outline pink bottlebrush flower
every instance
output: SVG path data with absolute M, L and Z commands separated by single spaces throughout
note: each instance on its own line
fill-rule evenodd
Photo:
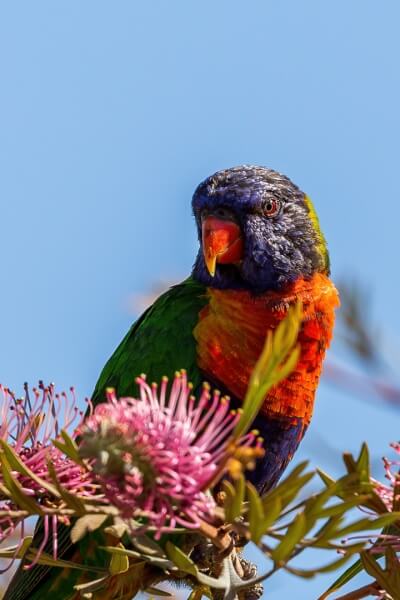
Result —
M 395 460 L 391 460 L 386 457 L 383 457 L 385 476 L 389 481 L 389 486 L 376 480 L 372 479 L 375 491 L 379 496 L 385 505 L 388 512 L 394 511 L 394 504 L 399 501 L 400 497 L 399 489 L 400 483 L 400 459 Z M 375 542 L 368 551 L 374 554 L 384 553 L 387 546 L 389 546 L 396 552 L 400 551 L 400 537 L 397 535 L 378 533 L 375 537 Z M 400 443 L 393 443 L 389 445 L 400 455 Z
M 380 498 L 385 506 L 386 512 L 393 512 L 398 510 L 394 504 L 400 500 L 400 460 L 393 460 L 383 457 L 385 476 L 391 484 L 387 485 L 373 478 L 370 479 L 375 492 Z M 384 554 L 388 546 L 396 552 L 400 552 L 400 536 L 396 534 L 379 532 L 377 533 L 371 532 L 366 535 L 356 535 L 345 538 L 343 542 L 367 540 L 372 544 L 366 549 L 372 554 Z M 369 515 L 377 516 L 375 510 L 359 507 L 361 510 Z M 390 445 L 400 456 L 400 443 L 391 443 Z M 397 472 L 392 472 L 394 467 Z
M 57 555 L 57 522 L 68 523 L 59 498 L 49 485 L 54 482 L 48 468 L 50 463 L 60 485 L 68 492 L 114 506 L 135 532 L 153 528 L 158 536 L 179 526 L 195 528 L 214 514 L 215 502 L 209 490 L 228 468 L 233 478 L 245 466 L 251 468 L 256 457 L 262 454 L 261 441 L 253 431 L 236 441 L 232 434 L 241 414 L 230 410 L 228 398 L 220 398 L 219 392 L 210 393 L 206 384 L 198 402 L 192 394 L 185 372 L 176 376 L 168 395 L 168 380 L 164 378 L 158 391 L 156 383 L 149 387 L 144 376 L 137 379 L 140 389 L 140 399 L 127 398 L 117 399 L 112 391 L 108 392 L 108 402 L 100 405 L 85 419 L 76 406 L 73 388 L 70 396 L 55 393 L 53 385 L 33 390 L 32 400 L 26 385 L 24 398 L 18 399 L 6 388 L 0 386 L 0 440 L 7 442 L 25 468 L 12 471 L 12 476 L 26 496 L 30 496 L 40 507 L 43 514 L 43 535 L 34 560 L 27 568 L 37 563 L 50 539 L 55 559 Z M 0 542 L 14 533 L 20 525 L 21 541 L 14 556 L 18 553 L 24 533 L 24 520 L 30 512 L 19 510 L 18 502 L 0 493 Z M 52 442 L 52 438 L 60 438 L 60 420 L 64 430 L 76 426 L 71 438 L 79 440 L 79 450 L 84 463 L 70 459 Z M 4 468 L 8 467 L 5 447 L 0 453 Z M 0 484 L 6 488 L 5 472 L 0 474 Z M 24 469 L 31 470 L 31 477 Z
M 70 395 L 56 393 L 53 385 L 46 387 L 40 382 L 38 389 L 33 387 L 32 398 L 25 383 L 25 396 L 19 399 L 7 388 L 0 385 L 0 438 L 9 444 L 22 462 L 27 467 L 37 476 L 47 483 L 52 483 L 47 464 L 50 461 L 61 485 L 68 491 L 86 496 L 92 494 L 95 489 L 90 473 L 67 457 L 50 442 L 60 434 L 60 420 L 65 430 L 78 425 L 82 420 L 82 413 L 77 409 L 73 387 Z M 12 471 L 13 479 L 18 482 L 26 495 L 32 496 L 44 509 L 54 506 L 54 498 L 49 497 L 49 493 L 40 483 L 21 473 Z M 57 555 L 57 523 L 59 518 L 51 514 L 44 514 L 44 530 L 45 534 L 33 564 L 36 563 L 52 532 L 53 554 Z M 21 536 L 23 536 L 23 519 L 0 515 L 0 542 L 13 534 L 21 523 Z M 0 497 L 0 510 L 11 512 L 17 510 L 17 506 L 7 497 Z M 0 483 L 4 484 L 3 477 L 0 473 Z
M 382 483 L 378 481 L 373 480 L 375 490 L 387 507 L 388 511 L 393 510 L 393 505 L 395 498 L 394 496 L 396 487 L 398 488 L 400 481 L 400 459 L 394 460 L 390 460 L 384 456 L 383 460 L 385 472 L 385 477 L 389 480 L 390 484 L 388 485 Z M 399 456 L 400 454 L 400 443 L 392 443 L 391 446 Z M 399 494 L 399 490 L 397 488 L 397 494 Z M 399 496 L 396 496 L 396 500 L 398 500 Z
M 155 527 L 158 538 L 164 532 L 171 530 L 178 525 L 190 528 L 198 528 L 200 520 L 210 518 L 215 507 L 214 499 L 207 491 L 216 476 L 221 475 L 232 448 L 232 432 L 241 415 L 230 410 L 228 398 L 221 398 L 217 391 L 210 395 L 209 386 L 205 386 L 198 402 L 191 394 L 192 387 L 187 381 L 186 372 L 175 375 L 169 396 L 167 392 L 168 380 L 164 377 L 159 390 L 156 384 L 149 386 L 144 375 L 136 379 L 140 389 L 140 399 L 128 398 L 117 398 L 113 390 L 107 392 L 108 402 L 97 406 L 93 413 L 84 423 L 80 432 L 81 439 L 80 450 L 81 456 L 90 459 L 106 498 L 120 510 L 122 518 L 139 518 L 144 527 Z M 241 446 L 252 446 L 257 434 L 251 433 L 240 440 Z

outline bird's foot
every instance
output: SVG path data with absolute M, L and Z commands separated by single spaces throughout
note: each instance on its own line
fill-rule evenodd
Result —
M 263 592 L 263 587 L 257 580 L 257 566 L 243 557 L 236 546 L 237 539 L 232 535 L 232 543 L 229 549 L 221 552 L 215 545 L 210 542 L 202 543 L 195 547 L 191 555 L 191 558 L 198 568 L 200 572 L 199 582 L 211 589 L 215 600 L 256 600 L 262 596 Z

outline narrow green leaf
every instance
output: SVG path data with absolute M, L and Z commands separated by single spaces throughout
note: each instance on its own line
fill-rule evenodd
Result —
M 11 493 L 1 482 L 0 485 L 0 496 L 2 496 L 2 498 L 0 499 L 7 498 L 11 498 Z M 1 461 L 1 457 L 0 459 Z
M 313 577 L 318 574 L 328 573 L 336 570 L 346 563 L 350 557 L 345 555 L 325 565 L 310 570 L 306 570 L 285 566 L 286 570 L 293 574 L 301 577 L 308 578 Z
M 53 445 L 57 448 L 64 454 L 73 460 L 72 456 L 69 455 L 68 449 L 66 445 L 61 441 L 57 439 L 52 439 L 51 441 Z
M 279 497 L 282 503 L 282 508 L 283 508 L 289 505 L 302 489 L 314 476 L 314 472 L 306 473 L 302 476 L 301 474 L 308 464 L 308 460 L 301 463 L 284 479 L 272 490 L 268 492 L 262 498 L 263 505 L 266 505 L 277 497 Z
M 135 558 L 142 558 L 142 556 L 139 552 L 130 550 L 124 547 L 116 546 L 99 546 L 99 549 L 103 550 L 111 554 L 117 554 L 129 556 Z
M 385 551 L 386 571 L 390 574 L 390 578 L 393 585 L 396 589 L 400 590 L 400 562 L 398 558 L 396 553 L 391 546 L 388 546 Z
M 1 468 L 4 482 L 10 493 L 12 498 L 18 507 L 29 512 L 32 515 L 44 515 L 43 511 L 39 504 L 31 497 L 26 494 L 19 483 L 14 478 L 11 472 L 11 468 L 5 455 L 2 451 L 0 454 Z
M 231 517 L 232 521 L 237 518 L 240 517 L 245 495 L 245 479 L 242 473 L 235 482 L 234 489 L 235 487 L 235 493 L 232 504 L 231 513 Z
M 31 545 L 34 536 L 26 536 L 23 541 L 20 547 L 17 552 L 18 546 L 9 547 L 5 547 L 0 549 L 0 558 L 13 558 L 14 556 L 19 559 L 22 559 L 27 551 Z
M 289 355 L 287 359 L 281 367 L 280 367 L 279 371 L 275 371 L 274 376 L 272 376 L 273 385 L 275 385 L 284 379 L 293 371 L 297 364 L 300 356 L 301 350 L 300 346 L 298 344 L 292 351 Z
M 373 488 L 369 493 L 369 499 L 363 505 L 368 508 L 379 514 L 387 512 L 387 507 L 383 501 Z M 397 509 L 394 502 L 392 507 L 393 512 L 397 512 L 400 511 L 400 503 Z M 400 488 L 398 488 L 398 495 L 400 498 Z M 394 490 L 394 498 L 397 497 L 395 489 Z
M 77 444 L 65 430 L 61 430 L 61 435 L 66 445 L 69 449 L 71 453 L 76 453 L 76 458 L 78 459 L 80 458 L 79 454 L 79 450 Z
M 117 554 L 112 554 L 109 566 L 109 571 L 111 575 L 116 575 L 127 572 L 129 568 L 129 557 L 125 554 Z M 121 542 L 118 546 L 123 549 L 125 548 Z
M 258 543 L 263 533 L 262 526 L 264 519 L 264 512 L 262 502 L 260 497 L 255 487 L 248 481 L 246 485 L 247 489 L 247 495 L 249 502 L 249 512 L 248 517 L 249 523 L 249 527 L 251 538 L 254 542 L 254 543 Z
M 343 500 L 352 500 L 356 494 L 360 498 L 360 506 L 364 506 L 378 513 L 386 512 L 386 507 L 383 502 L 374 491 L 372 483 L 367 479 L 362 479 L 360 474 L 357 470 L 357 466 L 352 456 L 344 454 L 344 460 L 347 461 L 349 473 L 335 482 L 329 475 L 320 470 L 317 471 L 323 482 L 328 487 L 335 484 L 339 485 L 336 495 Z
M 170 560 L 156 556 L 145 555 L 137 551 L 119 548 L 115 546 L 99 546 L 99 550 L 100 549 L 109 553 L 114 554 L 122 554 L 135 559 L 139 561 L 153 564 L 165 570 L 170 570 L 175 568 L 174 563 Z
M 333 539 L 331 538 L 339 528 L 339 526 L 343 523 L 344 519 L 343 515 L 335 515 L 329 519 L 319 531 L 318 540 L 322 542 Z
M 84 463 L 79 455 L 79 451 L 78 447 L 76 443 L 69 435 L 65 430 L 61 430 L 61 437 L 63 438 L 64 442 L 58 439 L 52 440 L 53 445 L 57 447 L 63 453 L 76 463 L 84 465 Z
M 233 485 L 229 480 L 223 481 L 222 490 L 225 494 L 224 503 L 225 518 L 226 522 L 230 523 L 234 520 L 233 513 L 233 506 L 235 495 L 235 489 Z
M 333 593 L 338 590 L 350 581 L 364 569 L 360 558 L 353 564 L 337 579 L 335 581 L 317 600 L 325 600 Z
M 268 380 L 269 370 L 267 372 L 267 366 L 272 354 L 272 335 L 269 331 L 267 335 L 265 345 L 252 373 L 244 401 L 242 405 L 242 414 L 233 434 L 233 438 L 238 438 L 246 432 L 253 422 L 255 417 L 258 413 L 264 399 L 263 390 L 259 390 L 263 381 Z
M 260 529 L 262 532 L 263 536 L 271 526 L 275 523 L 279 516 L 281 512 L 282 508 L 282 504 L 280 498 L 276 496 L 271 502 L 267 503 L 263 503 L 264 517 L 263 521 L 260 525 Z
M 364 541 L 359 543 L 347 544 L 337 543 L 336 545 L 334 542 L 326 541 L 313 541 L 312 548 L 318 548 L 328 550 L 333 550 L 342 552 L 344 551 L 349 557 L 357 553 L 358 554 L 365 549 L 366 544 Z
M 357 496 L 351 500 L 346 501 L 334 504 L 318 512 L 318 518 L 325 518 L 332 517 L 338 515 L 343 515 L 351 509 L 362 504 L 363 500 L 368 498 L 368 496 Z
M 309 464 L 309 460 L 304 460 L 291 470 L 289 474 L 285 476 L 285 477 L 279 485 L 280 486 L 281 486 L 287 483 L 293 479 L 296 478 L 302 474 Z
M 236 518 L 240 517 L 244 500 L 245 492 L 245 480 L 243 474 L 239 474 L 241 475 L 235 480 L 233 485 L 230 481 L 224 480 L 222 489 L 225 494 L 224 505 L 225 517 L 226 523 L 232 523 Z
M 348 473 L 353 473 L 358 471 L 357 467 L 357 463 L 351 453 L 346 452 L 341 456 L 343 456 L 343 460 L 348 471 Z
M 332 478 L 322 470 L 321 469 L 317 469 L 316 471 L 322 480 L 324 484 L 328 487 L 335 484 L 336 483 L 334 479 Z
M 400 600 L 400 590 L 395 588 L 390 578 L 390 575 L 382 568 L 374 557 L 368 552 L 361 552 L 361 560 L 363 565 L 366 572 L 374 578 L 383 589 L 391 595 L 393 600 Z
M 356 532 L 365 530 L 366 531 L 370 530 L 381 529 L 386 526 L 400 519 L 400 513 L 387 513 L 384 515 L 382 515 L 376 518 L 364 518 L 356 521 L 346 526 L 339 530 L 335 534 L 335 538 L 347 536 L 348 534 Z
M 80 564 L 70 561 L 59 559 L 55 559 L 50 555 L 44 552 L 42 552 L 39 557 L 38 564 L 52 567 L 67 568 L 71 568 L 87 572 L 90 571 L 100 573 L 106 572 L 106 569 L 101 568 L 87 565 Z M 29 560 L 34 560 L 36 557 L 36 552 L 31 548 L 27 551 L 26 555 Z
M 0 438 L 0 444 L 10 466 L 12 470 L 16 471 L 29 478 L 51 494 L 58 499 L 59 495 L 56 488 L 38 476 L 30 469 L 23 463 L 11 447 L 4 440 Z
M 18 552 L 18 558 L 22 558 L 27 551 L 30 547 L 32 543 L 33 539 L 33 536 L 26 536 L 23 540 Z
M 341 484 L 337 481 L 331 485 L 327 486 L 326 489 L 312 497 L 306 502 L 305 509 L 307 520 L 313 517 L 320 516 L 320 512 L 322 508 L 326 503 L 329 500 L 341 489 Z
M 283 490 L 281 496 L 282 508 L 289 506 L 292 502 L 299 494 L 310 480 L 314 477 L 314 473 L 310 472 L 303 475 L 293 482 L 287 489 Z
M 179 570 L 190 574 L 197 577 L 198 573 L 198 570 L 194 562 L 179 548 L 169 541 L 167 541 L 166 546 L 166 552 L 169 559 L 177 566 Z
M 272 559 L 277 563 L 283 562 L 289 559 L 292 552 L 296 545 L 302 538 L 307 531 L 306 520 L 303 513 L 299 513 L 288 528 L 285 536 L 272 553 Z
M 370 465 L 369 450 L 367 444 L 364 442 L 362 445 L 361 450 L 359 456 L 357 460 L 357 469 L 359 473 L 362 480 L 370 481 Z

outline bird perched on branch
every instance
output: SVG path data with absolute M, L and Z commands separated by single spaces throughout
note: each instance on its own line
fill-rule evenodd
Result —
M 171 376 L 178 366 L 186 369 L 195 386 L 206 380 L 232 397 L 239 406 L 244 397 L 251 371 L 262 349 L 267 331 L 274 328 L 286 314 L 288 306 L 299 300 L 303 302 L 304 322 L 300 336 L 302 355 L 294 373 L 267 396 L 256 426 L 266 441 L 266 455 L 252 476 L 259 490 L 264 490 L 275 484 L 292 456 L 308 425 L 312 414 L 314 397 L 325 352 L 331 338 L 334 319 L 334 309 L 338 303 L 337 291 L 329 278 L 329 255 L 316 213 L 310 199 L 286 177 L 270 169 L 256 166 L 240 166 L 218 172 L 201 183 L 194 193 L 192 204 L 200 245 L 191 276 L 159 297 L 134 325 L 105 366 L 96 387 L 93 399 L 95 403 L 103 401 L 106 387 L 115 387 L 120 395 L 134 394 L 133 374 L 146 373 L 149 380 L 156 381 L 164 374 Z
M 270 169 L 257 166 L 240 166 L 215 173 L 199 185 L 194 194 L 192 204 L 200 246 L 191 275 L 186 280 L 167 291 L 138 319 L 104 367 L 92 397 L 94 404 L 104 401 L 106 387 L 114 387 L 119 396 L 135 395 L 135 376 L 145 372 L 149 381 L 158 381 L 163 375 L 172 376 L 177 369 L 185 368 L 196 388 L 205 380 L 229 395 L 238 407 L 244 397 L 251 372 L 264 344 L 266 333 L 274 328 L 285 316 L 289 306 L 300 300 L 303 306 L 304 319 L 299 338 L 301 353 L 297 366 L 289 376 L 269 392 L 255 424 L 265 442 L 265 454 L 250 477 L 261 493 L 276 483 L 296 450 L 309 424 L 324 356 L 332 335 L 335 308 L 338 304 L 338 293 L 329 278 L 329 258 L 326 243 L 310 199 L 286 177 Z M 20 571 L 5 600 L 37 600 L 46 597 L 63 600 L 75 597 L 67 578 L 47 573 L 42 583 L 39 576 L 42 566 L 28 572 Z

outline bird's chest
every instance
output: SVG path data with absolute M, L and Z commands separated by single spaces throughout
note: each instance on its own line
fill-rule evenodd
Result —
M 263 348 L 267 331 L 274 330 L 280 321 L 285 317 L 289 305 L 300 299 L 303 303 L 304 319 L 299 338 L 301 349 L 300 358 L 296 367 L 289 377 L 271 390 L 265 400 L 262 412 L 279 417 L 301 417 L 307 425 L 311 417 L 315 392 L 317 386 L 326 349 L 331 339 L 334 320 L 334 310 L 338 303 L 338 294 L 332 282 L 323 274 L 316 274 L 309 280 L 300 279 L 282 292 L 269 292 L 255 297 L 245 291 L 208 290 L 209 304 L 201 311 L 199 321 L 194 331 L 194 335 L 197 342 L 198 365 L 214 381 L 219 382 L 238 399 L 244 398 L 251 372 Z

